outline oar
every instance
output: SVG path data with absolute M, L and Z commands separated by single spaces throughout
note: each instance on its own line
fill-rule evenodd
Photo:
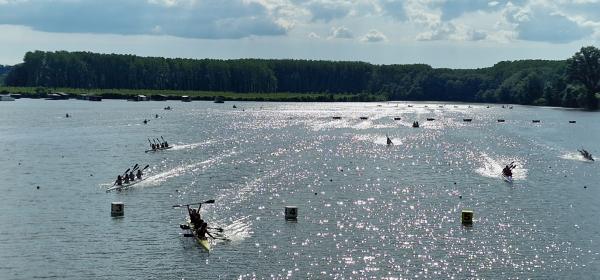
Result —
M 206 228 L 208 229 L 215 230 L 219 232 L 223 232 L 225 230 L 222 228 L 208 227 Z
M 166 142 L 163 137 L 161 134 L 161 140 L 162 138 L 163 142 Z
M 187 206 L 193 205 L 206 204 L 210 204 L 215 203 L 215 200 L 213 199 L 205 201 L 204 202 L 196 203 L 185 204 L 175 205 L 171 206 L 174 208 L 182 207 Z

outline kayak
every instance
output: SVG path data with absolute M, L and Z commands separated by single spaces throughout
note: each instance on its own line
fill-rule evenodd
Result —
M 115 190 L 119 191 L 124 190 L 130 188 L 135 185 L 147 179 L 149 177 L 144 177 L 144 178 L 137 180 L 134 181 L 127 184 L 123 183 L 123 184 L 119 186 L 117 185 L 111 187 L 106 190 L 106 192 L 109 192 Z
M 163 150 L 165 150 L 173 148 L 173 146 L 170 146 L 165 148 L 153 149 L 147 150 L 145 151 L 146 153 L 151 152 L 155 152 Z
M 196 230 L 194 226 L 189 219 L 187 222 L 187 228 L 193 235 L 196 241 L 202 248 L 208 252 L 210 252 L 211 248 L 211 246 L 210 241 L 206 238 L 208 237 L 202 237 L 198 235 Z
M 503 174 L 501 175 L 503 179 L 503 180 L 509 183 L 512 183 L 513 181 L 513 177 L 511 176 L 507 176 Z

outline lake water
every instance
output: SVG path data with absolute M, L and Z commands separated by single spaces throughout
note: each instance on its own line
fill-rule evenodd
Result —
M 98 279 L 365 278 L 447 279 L 484 278 L 592 279 L 600 275 L 599 164 L 584 161 L 576 151 L 580 147 L 600 156 L 600 113 L 561 109 L 517 106 L 512 109 L 476 104 L 468 104 L 404 103 L 307 103 L 203 102 L 49 101 L 24 99 L 0 104 L 0 279 Z M 187 203 L 215 199 L 217 203 L 203 206 L 202 212 L 209 225 L 223 227 L 231 241 L 215 242 L 209 255 L 178 228 L 187 219 L 185 210 L 171 208 L 175 204 Z M 147 180 L 126 191 L 105 193 L 118 174 L 137 163 L 149 166 Z M 175 148 L 157 153 L 146 153 L 148 138 L 164 136 Z M 501 168 L 513 160 L 517 165 L 513 185 L 500 179 Z M 110 203 L 116 201 L 125 202 L 125 217 L 111 218 Z M 299 206 L 298 222 L 284 221 L 284 206 Z M 461 226 L 461 210 L 472 209 L 476 218 L 472 227 Z M 421 128 L 411 128 L 413 120 L 419 120 Z M 386 147 L 386 133 L 395 144 Z

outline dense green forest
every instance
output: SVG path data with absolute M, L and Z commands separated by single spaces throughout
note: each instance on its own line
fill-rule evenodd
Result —
M 317 93 L 332 96 L 331 100 L 341 100 L 333 97 L 338 95 L 377 96 L 379 100 L 423 100 L 510 103 L 533 105 L 545 105 L 596 109 L 598 105 L 597 95 L 600 91 L 600 50 L 592 46 L 583 48 L 569 59 L 561 61 L 529 60 L 500 62 L 491 67 L 465 70 L 434 68 L 424 64 L 408 65 L 377 65 L 361 62 L 346 62 L 294 60 L 239 59 L 235 60 L 196 59 L 176 59 L 127 55 L 59 51 L 55 52 L 29 51 L 24 58 L 24 62 L 13 67 L 6 77 L 5 82 L 8 86 L 46 87 L 51 88 L 62 87 L 88 89 L 133 89 L 210 91 L 244 93 Z M 373 100 L 355 98 L 351 100 Z
M 6 76 L 8 73 L 12 68 L 11 66 L 3 65 L 0 64 L 0 85 L 2 85 Z

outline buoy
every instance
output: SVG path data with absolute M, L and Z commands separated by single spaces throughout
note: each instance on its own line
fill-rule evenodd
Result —
M 40 189 L 40 186 L 37 186 L 36 189 Z
M 285 209 L 285 219 L 288 220 L 293 220 L 293 221 L 297 220 L 298 212 L 298 210 L 296 206 L 286 206 Z
M 469 226 L 472 225 L 473 221 L 473 211 L 471 210 L 462 210 L 462 224 L 465 225 Z
M 120 216 L 124 216 L 124 203 L 122 202 L 112 202 L 111 205 L 111 216 L 113 217 Z

